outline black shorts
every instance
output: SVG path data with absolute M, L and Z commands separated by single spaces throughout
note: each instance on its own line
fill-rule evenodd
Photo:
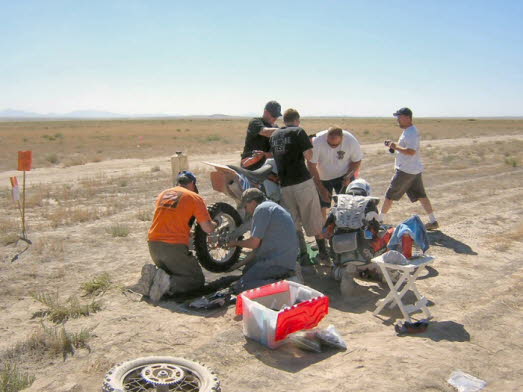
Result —
M 415 174 L 411 174 L 396 170 L 385 196 L 386 198 L 397 202 L 406 192 L 411 202 L 416 202 L 418 199 L 427 197 L 424 187 L 421 173 Z
M 342 193 L 343 186 L 344 176 L 329 180 L 321 180 L 322 183 L 332 196 L 333 190 L 338 194 Z M 322 208 L 329 208 L 331 207 L 331 203 L 332 197 L 330 198 L 329 202 L 324 202 L 320 195 L 320 204 Z M 352 176 L 351 181 L 355 180 Z

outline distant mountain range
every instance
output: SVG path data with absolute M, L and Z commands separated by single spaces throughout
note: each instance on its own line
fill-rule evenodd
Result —
M 78 110 L 63 114 L 51 113 L 44 114 L 11 109 L 0 110 L 0 121 L 19 120 L 38 120 L 83 119 L 87 120 L 92 119 L 129 119 L 152 118 L 203 118 L 226 119 L 252 117 L 258 115 L 255 113 L 246 113 L 242 115 L 229 115 L 221 114 L 199 115 L 163 114 L 164 113 L 148 114 L 121 114 L 104 111 L 90 110 Z M 522 119 L 523 116 L 433 116 L 429 116 L 426 118 L 489 118 L 512 119 Z M 382 117 L 380 116 L 365 116 L 343 115 L 324 115 L 320 116 L 306 116 L 313 118 L 353 118 Z M 387 119 L 389 116 L 385 116 Z
M 150 118 L 173 118 L 182 117 L 205 118 L 233 118 L 238 116 L 232 116 L 221 114 L 182 116 L 184 115 L 154 114 L 139 114 L 137 115 L 121 114 L 103 111 L 89 110 L 78 110 L 63 114 L 51 113 L 44 114 L 10 109 L 0 110 L 0 119 L 4 120 L 9 119 L 13 120 L 20 119 L 99 119 Z

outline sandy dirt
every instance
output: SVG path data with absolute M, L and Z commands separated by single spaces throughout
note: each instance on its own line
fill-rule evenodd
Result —
M 99 297 L 103 304 L 102 310 L 89 316 L 67 321 L 66 329 L 94 328 L 89 350 L 82 349 L 67 358 L 43 356 L 33 360 L 26 358 L 22 367 L 37 377 L 29 391 L 99 391 L 106 371 L 117 362 L 147 355 L 172 355 L 200 361 L 215 370 L 225 391 L 301 391 L 305 392 L 350 391 L 454 391 L 446 380 L 457 368 L 488 382 L 487 391 L 523 391 L 523 315 L 521 303 L 523 282 L 521 221 L 523 216 L 523 168 L 485 159 L 463 168 L 460 161 L 469 147 L 523 140 L 522 134 L 471 139 L 426 140 L 423 146 L 440 152 L 456 147 L 458 157 L 451 162 L 439 161 L 436 155 L 425 155 L 426 170 L 425 183 L 442 229 L 430 234 L 431 247 L 428 253 L 436 257 L 435 263 L 418 281 L 419 290 L 430 300 L 430 310 L 433 316 L 427 331 L 419 335 L 397 336 L 393 325 L 403 319 L 398 309 L 387 309 L 377 317 L 372 315 L 376 302 L 388 293 L 386 285 L 360 280 L 355 294 L 349 298 L 342 297 L 327 268 L 309 268 L 305 273 L 305 283 L 331 297 L 331 310 L 320 326 L 334 325 L 346 341 L 348 351 L 329 351 L 319 354 L 303 352 L 291 345 L 272 351 L 242 336 L 242 321 L 235 316 L 234 307 L 205 313 L 191 312 L 173 300 L 162 301 L 158 307 L 115 288 Z M 37 290 L 57 290 L 61 297 L 81 294 L 79 285 L 100 272 L 108 272 L 118 286 L 135 283 L 143 264 L 150 261 L 145 238 L 149 222 L 134 222 L 130 236 L 114 239 L 104 233 L 103 228 L 112 221 L 130 221 L 134 210 L 122 208 L 119 214 L 82 224 L 49 230 L 47 236 L 57 236 L 64 241 L 64 255 L 45 262 L 34 259 L 30 250 L 13 263 L 7 261 L 17 248 L 13 245 L 2 248 L 4 263 L 0 263 L 0 350 L 6 350 L 27 338 L 42 322 L 34 314 L 43 308 L 28 293 Z M 165 184 L 169 184 L 170 166 L 168 156 L 156 159 L 109 161 L 65 168 L 46 168 L 34 170 L 28 177 L 29 184 L 65 184 L 90 176 L 112 177 L 150 172 L 152 166 L 159 165 Z M 393 162 L 383 154 L 381 143 L 362 146 L 366 155 L 363 175 L 372 184 L 375 196 L 382 196 L 392 174 Z M 191 156 L 190 165 L 201 173 L 208 171 L 200 162 L 236 163 L 237 151 L 219 156 Z M 420 211 L 420 207 L 403 200 L 392 207 L 390 218 L 394 224 Z M 213 194 L 207 181 L 202 181 L 201 192 L 209 201 L 226 200 L 225 196 Z M 17 172 L 2 172 L 0 178 L 3 183 Z M 153 194 L 149 194 L 142 203 L 152 206 Z M 33 230 L 30 234 L 36 238 L 40 235 Z

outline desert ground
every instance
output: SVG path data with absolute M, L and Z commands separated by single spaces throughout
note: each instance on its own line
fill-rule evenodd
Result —
M 2 388 L 5 378 L 26 375 L 33 381 L 27 391 L 88 392 L 101 390 L 103 376 L 115 363 L 143 356 L 168 355 L 199 361 L 216 371 L 224 391 L 431 391 L 454 391 L 446 379 L 458 369 L 488 382 L 486 391 L 523 391 L 523 314 L 522 310 L 523 272 L 521 251 L 523 243 L 523 119 L 419 119 L 415 121 L 422 134 L 422 156 L 426 167 L 424 181 L 442 229 L 431 233 L 429 254 L 437 258 L 432 266 L 418 281 L 419 290 L 430 300 L 431 321 L 426 333 L 398 337 L 393 326 L 403 318 L 397 307 L 373 317 L 376 301 L 388 294 L 387 285 L 360 279 L 353 297 L 343 297 L 326 267 L 308 267 L 304 272 L 305 283 L 331 297 L 331 307 L 320 328 L 333 324 L 348 344 L 347 351 L 304 352 L 289 344 L 274 351 L 244 337 L 233 307 L 206 312 L 188 311 L 181 298 L 168 298 L 155 307 L 123 288 L 137 281 L 143 264 L 150 262 L 146 240 L 156 194 L 172 185 L 170 157 L 177 150 L 188 154 L 191 169 L 198 174 L 200 191 L 208 203 L 231 200 L 210 188 L 208 161 L 237 165 L 248 118 L 196 118 L 144 120 L 0 122 L 0 211 L 0 392 L 19 390 Z M 393 160 L 382 145 L 385 138 L 397 138 L 401 132 L 392 118 L 304 118 L 302 126 L 311 134 L 336 124 L 351 130 L 361 143 L 365 156 L 360 175 L 371 183 L 374 195 L 382 198 L 393 172 Z M 26 218 L 30 246 L 20 240 L 20 214 L 10 195 L 9 177 L 17 175 L 21 184 L 22 174 L 16 170 L 17 150 L 33 150 L 35 168 L 27 173 Z M 390 210 L 391 223 L 398 223 L 416 213 L 424 218 L 420 206 L 403 199 Z M 208 273 L 209 282 L 221 276 Z

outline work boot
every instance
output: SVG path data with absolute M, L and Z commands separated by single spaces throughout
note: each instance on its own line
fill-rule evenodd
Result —
M 439 225 L 437 221 L 433 222 L 429 222 L 425 224 L 425 226 L 426 230 L 431 231 L 433 231 L 439 229 Z
M 158 268 L 154 277 L 153 283 L 150 289 L 149 293 L 149 297 L 151 301 L 154 305 L 158 304 L 162 296 L 168 292 L 170 288 L 170 277 L 162 268 Z
M 142 268 L 141 272 L 141 276 L 139 280 L 136 284 L 127 287 L 128 290 L 135 292 L 144 296 L 149 296 L 149 292 L 153 282 L 156 273 L 157 267 L 152 264 L 145 264 Z

